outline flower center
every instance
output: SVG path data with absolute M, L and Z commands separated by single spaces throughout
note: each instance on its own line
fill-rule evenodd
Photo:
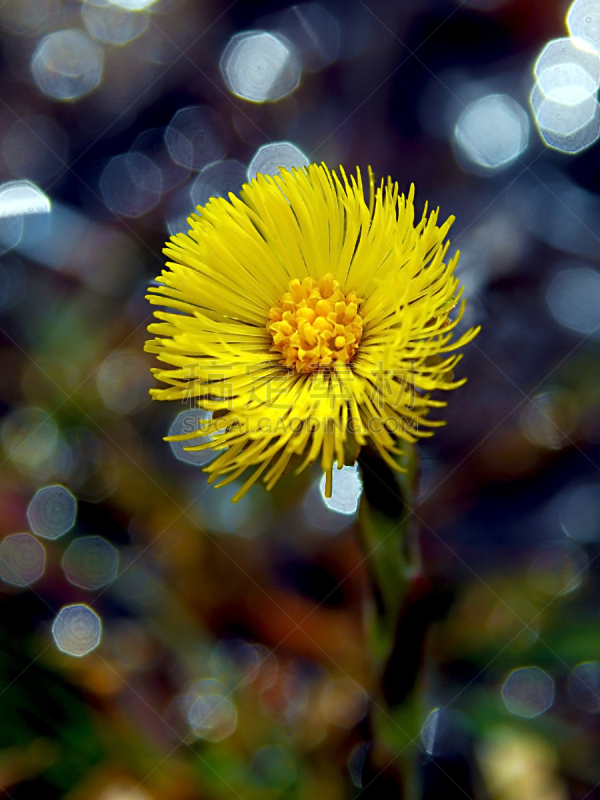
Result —
M 278 301 L 277 307 L 271 308 L 267 328 L 273 338 L 273 351 L 280 352 L 287 367 L 293 367 L 297 372 L 308 373 L 321 367 L 330 366 L 336 362 L 347 363 L 351 361 L 363 334 L 363 322 L 357 312 L 361 300 L 353 291 L 345 295 L 331 273 L 318 280 L 308 277 L 301 280 L 295 279 L 289 282 L 289 290 Z

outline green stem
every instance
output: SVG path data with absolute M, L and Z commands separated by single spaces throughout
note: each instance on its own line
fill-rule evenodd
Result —
M 397 691 L 389 692 L 389 684 L 396 681 L 394 671 L 397 658 L 392 658 L 403 644 L 398 638 L 407 597 L 420 573 L 420 561 L 412 524 L 412 510 L 417 482 L 418 456 L 416 447 L 406 446 L 405 452 L 398 460 L 405 472 L 395 472 L 372 452 L 362 455 L 360 462 L 364 488 L 359 517 L 359 537 L 372 588 L 372 599 L 367 615 L 367 638 L 373 666 L 375 697 L 372 713 L 373 743 L 371 768 L 376 772 L 391 763 L 402 787 L 402 800 L 417 800 L 420 796 L 419 761 L 420 751 L 418 744 L 422 717 L 414 670 L 398 675 Z M 407 653 L 407 662 L 417 664 L 418 654 Z

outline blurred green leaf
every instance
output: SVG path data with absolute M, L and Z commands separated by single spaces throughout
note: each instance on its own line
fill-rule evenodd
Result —
M 77 783 L 104 756 L 104 749 L 99 739 L 83 697 L 58 674 L 41 665 L 30 652 L 30 638 L 16 635 L 5 624 L 0 626 L 0 717 L 0 749 L 27 745 L 39 738 L 50 739 L 56 746 L 56 760 L 44 773 L 44 779 L 64 793 Z

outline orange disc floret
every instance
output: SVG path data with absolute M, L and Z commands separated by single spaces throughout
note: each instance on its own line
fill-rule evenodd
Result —
M 358 311 L 361 300 L 354 292 L 344 293 L 337 282 L 330 273 L 319 279 L 307 277 L 301 282 L 298 278 L 290 281 L 288 291 L 280 298 L 276 307 L 270 309 L 267 329 L 273 337 L 272 352 L 282 353 L 282 364 L 301 373 L 308 373 L 317 369 L 330 366 L 336 362 L 349 363 L 352 359 L 363 335 L 363 323 Z

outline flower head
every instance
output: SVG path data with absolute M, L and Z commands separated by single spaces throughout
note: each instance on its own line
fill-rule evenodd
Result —
M 454 271 L 459 253 L 445 263 L 451 218 L 438 227 L 438 212 L 426 213 L 415 223 L 414 186 L 405 198 L 391 180 L 376 188 L 370 173 L 370 198 L 366 202 L 360 172 L 348 179 L 341 169 L 341 178 L 321 164 L 271 177 L 259 175 L 237 195 L 214 199 L 189 218 L 190 232 L 173 236 L 164 251 L 172 260 L 150 291 L 149 302 L 172 310 L 154 312 L 159 321 L 148 329 L 157 336 L 145 346 L 168 367 L 152 370 L 167 387 L 150 390 L 156 400 L 194 400 L 213 415 L 199 430 L 173 438 L 190 440 L 190 449 L 214 448 L 219 455 L 205 468 L 221 486 L 252 470 L 236 499 L 262 475 L 269 489 L 292 463 L 300 469 L 319 458 L 327 476 L 326 491 L 330 495 L 333 465 L 341 467 L 368 443 L 396 470 L 402 442 L 414 442 L 444 422 L 428 420 L 429 409 L 446 405 L 431 394 L 436 389 L 455 389 L 465 381 L 453 379 L 453 370 L 460 356 L 452 352 L 476 336 L 476 328 L 451 341 L 463 307 L 451 318 L 461 292 Z

